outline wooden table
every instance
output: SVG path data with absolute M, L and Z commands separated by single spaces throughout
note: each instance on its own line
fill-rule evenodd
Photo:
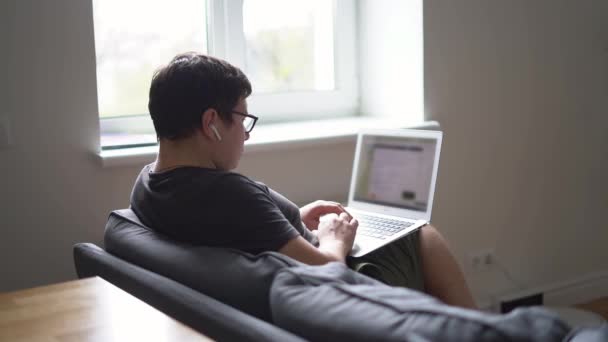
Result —
M 210 339 L 175 320 L 113 285 L 100 278 L 95 277 L 35 288 L 0 294 L 0 341 L 42 341 L 47 342 L 64 341 L 210 341 Z

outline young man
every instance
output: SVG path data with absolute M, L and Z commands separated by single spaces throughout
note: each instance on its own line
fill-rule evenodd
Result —
M 187 53 L 179 55 L 155 73 L 150 87 L 149 109 L 160 145 L 156 162 L 144 167 L 137 179 L 131 197 L 132 209 L 146 225 L 176 240 L 202 245 L 234 248 L 253 253 L 276 251 L 307 264 L 318 265 L 334 261 L 346 263 L 353 269 L 392 285 L 414 288 L 435 296 L 449 304 L 471 307 L 475 306 L 461 271 L 444 240 L 434 227 L 428 226 L 362 258 L 348 258 L 359 223 L 337 202 L 317 201 L 300 208 L 273 190 L 240 174 L 231 172 L 239 164 L 244 145 L 259 118 L 248 113 L 246 99 L 252 92 L 250 83 L 242 71 L 226 62 L 212 57 L 195 53 Z

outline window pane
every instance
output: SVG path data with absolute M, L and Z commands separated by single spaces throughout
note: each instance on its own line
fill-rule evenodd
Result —
M 334 1 L 322 0 L 244 0 L 243 9 L 243 26 L 246 42 L 246 56 L 245 67 L 248 77 L 252 80 L 256 93 L 267 92 L 334 90 L 334 36 L 333 31 Z
M 93 0 L 99 110 L 101 118 L 132 115 L 148 114 L 147 108 L 149 84 L 155 69 L 168 62 L 177 53 L 188 51 L 207 52 L 206 22 L 206 5 L 204 0 L 177 0 L 173 1 L 157 0 Z

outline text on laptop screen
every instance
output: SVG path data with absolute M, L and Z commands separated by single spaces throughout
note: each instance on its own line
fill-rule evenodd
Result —
M 354 197 L 358 201 L 418 211 L 427 211 L 437 140 L 429 138 L 395 137 L 364 135 L 362 139 Z

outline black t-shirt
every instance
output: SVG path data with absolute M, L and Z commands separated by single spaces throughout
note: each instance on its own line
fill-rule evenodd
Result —
M 144 167 L 136 180 L 131 197 L 131 208 L 145 225 L 173 239 L 199 245 L 236 248 L 251 253 L 278 250 L 290 240 L 300 235 L 313 244 L 318 244 L 317 239 L 302 223 L 298 207 L 283 196 L 264 185 L 237 173 L 197 167 L 181 167 L 162 172 L 152 172 L 153 163 Z

